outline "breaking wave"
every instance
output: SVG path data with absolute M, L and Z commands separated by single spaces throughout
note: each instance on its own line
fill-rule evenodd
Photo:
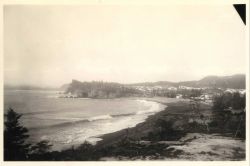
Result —
M 110 119 L 114 118 L 110 115 L 109 114 L 105 115 L 95 116 L 88 119 L 88 121 L 93 122 L 91 121 L 103 120 Z
M 54 146 L 53 149 L 60 150 L 65 147 L 68 146 L 80 144 L 87 140 L 92 142 L 90 143 L 95 143 L 101 140 L 100 136 L 104 134 L 115 132 L 126 128 L 130 128 L 135 126 L 140 123 L 144 122 L 147 118 L 147 117 L 163 110 L 166 106 L 162 104 L 156 102 L 144 100 L 137 100 L 139 103 L 139 109 L 129 113 L 125 113 L 125 110 L 123 113 L 107 114 L 98 115 L 87 117 L 65 117 L 61 116 L 53 117 L 46 117 L 50 120 L 55 121 L 59 120 L 57 124 L 52 124 L 48 126 L 40 126 L 36 128 L 30 128 L 32 133 L 37 133 L 33 135 L 39 137 L 33 139 L 39 139 L 46 138 L 52 142 Z

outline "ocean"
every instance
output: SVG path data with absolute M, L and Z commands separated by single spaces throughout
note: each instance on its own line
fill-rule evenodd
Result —
M 4 112 L 7 112 L 8 108 L 12 108 L 15 111 L 22 114 L 21 120 L 21 124 L 28 128 L 30 137 L 29 136 L 29 141 L 33 143 L 43 140 L 48 140 L 53 145 L 52 150 L 60 150 L 79 145 L 85 141 L 87 141 L 93 144 L 101 140 L 100 136 L 104 134 L 111 133 L 123 129 L 133 127 L 142 122 L 149 116 L 164 109 L 167 106 L 156 102 L 130 98 L 108 99 L 66 98 L 59 98 L 59 91 L 21 90 L 4 90 Z

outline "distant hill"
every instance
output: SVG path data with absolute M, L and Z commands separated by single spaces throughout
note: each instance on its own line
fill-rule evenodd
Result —
M 203 78 L 203 79 L 196 81 L 192 81 L 174 82 L 165 81 L 153 82 L 148 82 L 142 83 L 130 84 L 128 85 L 139 86 L 172 86 L 176 87 L 180 86 L 199 87 L 211 87 L 220 88 L 227 89 L 225 88 L 241 89 L 245 89 L 246 84 L 245 83 L 245 75 L 243 74 L 236 74 L 238 75 L 226 76 L 208 76 Z
M 213 87 L 226 88 L 241 89 L 245 89 L 246 84 L 245 83 L 245 75 L 241 74 L 237 74 L 239 75 L 225 76 L 220 77 L 218 76 L 208 76 L 196 82 L 196 86 L 201 87 Z

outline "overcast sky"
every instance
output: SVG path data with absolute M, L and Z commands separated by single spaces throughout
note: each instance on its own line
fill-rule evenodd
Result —
M 196 80 L 208 75 L 230 75 L 238 73 L 245 73 L 246 62 L 245 47 L 245 38 L 246 28 L 232 5 L 180 6 L 110 6 L 99 5 L 95 6 L 4 6 L 4 80 L 6 84 L 29 84 L 45 86 L 59 86 L 74 79 L 85 81 L 99 80 L 126 83 L 150 81 L 175 81 Z

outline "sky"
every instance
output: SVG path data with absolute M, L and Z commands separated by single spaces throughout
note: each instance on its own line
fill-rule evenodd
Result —
M 177 81 L 198 80 L 205 76 L 212 75 L 231 75 L 239 73 L 245 73 L 246 69 L 245 34 L 247 29 L 232 5 L 163 5 L 159 6 L 127 5 L 107 5 L 55 6 L 9 5 L 4 7 L 4 84 L 18 85 L 23 84 L 45 86 L 60 86 L 74 79 L 82 81 L 103 81 L 125 83 L 165 81 Z

